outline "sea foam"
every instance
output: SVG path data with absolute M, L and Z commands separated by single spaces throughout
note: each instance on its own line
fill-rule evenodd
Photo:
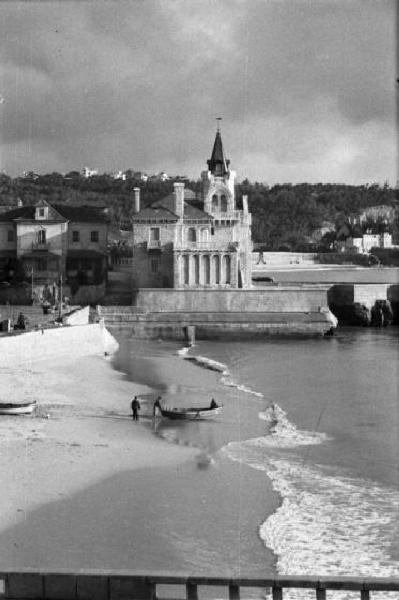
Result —
M 294 455 L 280 457 L 278 448 L 291 448 L 307 443 L 323 443 L 323 435 L 298 431 L 282 413 L 277 417 L 280 422 L 276 427 L 277 433 L 242 442 L 231 442 L 221 450 L 233 460 L 239 461 L 265 473 L 270 479 L 275 490 L 282 497 L 282 505 L 259 527 L 259 535 L 267 547 L 273 550 L 277 558 L 276 568 L 280 575 L 399 577 L 399 563 L 390 556 L 390 548 L 399 533 L 397 518 L 399 507 L 399 493 L 396 489 L 382 487 L 371 481 L 345 477 L 322 466 L 310 466 Z M 315 592 L 303 590 L 284 590 L 284 600 L 314 600 Z M 359 592 L 330 591 L 327 596 L 333 600 L 358 600 Z M 373 592 L 372 598 L 378 600 L 398 598 L 396 593 Z M 261 415 L 265 421 L 271 422 L 270 410 Z M 285 442 L 287 438 L 291 441 L 288 447 Z M 278 434 L 279 424 L 282 430 Z

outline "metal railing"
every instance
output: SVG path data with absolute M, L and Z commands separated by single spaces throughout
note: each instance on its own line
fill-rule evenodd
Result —
M 150 249 L 160 249 L 162 246 L 162 240 L 148 240 L 147 243 L 147 248 Z
M 50 243 L 46 242 L 32 242 L 32 250 L 49 250 L 51 246 Z
M 208 588 L 206 596 L 217 598 L 228 595 L 229 600 L 238 600 L 246 597 L 241 593 L 244 588 L 256 588 L 261 590 L 262 596 L 274 600 L 284 600 L 284 590 L 299 589 L 313 591 L 315 600 L 327 600 L 327 592 L 336 590 L 352 592 L 354 597 L 364 600 L 370 600 L 372 592 L 399 592 L 399 579 L 377 578 L 321 577 L 302 576 L 259 578 L 199 577 L 179 575 L 140 575 L 117 571 L 107 572 L 103 571 L 71 572 L 66 571 L 48 572 L 27 569 L 20 571 L 0 572 L 0 598 L 9 599 L 39 598 L 43 600 L 53 600 L 61 598 L 65 600 L 114 600 L 118 599 L 139 600 L 160 600 L 177 596 L 164 595 L 164 586 L 183 586 L 186 600 L 198 600 L 200 593 L 199 587 Z M 215 596 L 209 596 L 210 588 L 219 588 Z M 163 595 L 159 596 L 157 586 L 162 586 Z M 328 594 L 328 598 L 334 599 L 334 595 Z

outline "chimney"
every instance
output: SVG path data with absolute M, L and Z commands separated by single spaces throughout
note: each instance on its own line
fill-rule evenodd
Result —
M 242 198 L 242 202 L 244 215 L 248 213 L 248 197 L 247 195 L 243 195 Z
M 139 211 L 140 213 L 140 189 L 139 187 L 135 187 L 133 191 L 134 191 L 134 212 L 136 215 Z
M 176 182 L 178 183 L 174 183 L 174 212 L 179 218 L 183 218 L 184 212 L 184 183 Z

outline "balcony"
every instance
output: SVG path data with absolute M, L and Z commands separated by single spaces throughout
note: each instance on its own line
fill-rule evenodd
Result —
M 40 242 L 32 242 L 32 251 L 49 251 L 51 247 L 51 244 L 47 242 L 44 243 Z
M 204 251 L 221 251 L 225 250 L 230 251 L 236 251 L 240 243 L 236 242 L 229 242 L 225 244 L 220 242 L 212 241 L 185 241 L 181 242 L 179 241 L 173 245 L 174 250 Z
M 161 250 L 162 246 L 162 240 L 148 240 L 147 243 L 147 250 Z
M 240 221 L 242 217 L 243 212 L 238 210 L 234 210 L 232 211 L 212 211 L 212 216 L 217 220 L 229 220 Z

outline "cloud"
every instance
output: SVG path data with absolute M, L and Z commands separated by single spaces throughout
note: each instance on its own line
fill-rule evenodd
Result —
M 189 3 L 182 0 L 134 0 L 125 2 L 78 2 L 12 3 L 3 5 L 0 27 L 0 93 L 6 100 L 0 107 L 2 162 L 5 169 L 14 173 L 24 170 L 65 171 L 88 164 L 101 170 L 132 167 L 155 171 L 163 169 L 196 177 L 205 164 L 212 147 L 216 116 L 223 115 L 222 133 L 230 159 L 241 175 L 260 180 L 288 180 L 319 173 L 322 178 L 355 181 L 371 172 L 380 180 L 397 179 L 389 155 L 393 147 L 395 108 L 394 2 L 277 0 L 194 0 Z M 372 172 L 367 169 L 372 156 L 375 160 Z M 315 160 L 326 166 L 315 169 Z M 388 157 L 384 165 L 379 158 Z

